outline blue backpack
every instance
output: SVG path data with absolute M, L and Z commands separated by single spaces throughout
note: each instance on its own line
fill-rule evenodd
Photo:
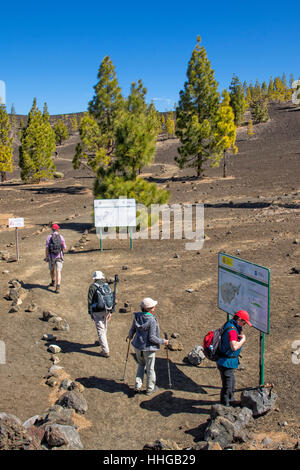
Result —
M 99 285 L 100 284 L 94 283 L 97 288 L 97 289 L 95 293 L 95 301 L 93 304 L 93 311 L 97 312 L 104 311 L 108 312 L 112 312 L 114 305 L 114 296 L 108 283 L 103 283 Z

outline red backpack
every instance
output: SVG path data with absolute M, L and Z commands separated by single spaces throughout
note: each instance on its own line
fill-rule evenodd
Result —
M 228 327 L 229 328 L 224 329 L 225 323 L 221 328 L 214 330 L 208 332 L 205 336 L 203 342 L 203 351 L 206 357 L 207 358 L 212 361 L 216 362 L 222 355 L 220 352 L 220 348 L 222 336 L 225 332 L 232 328 L 232 326 Z

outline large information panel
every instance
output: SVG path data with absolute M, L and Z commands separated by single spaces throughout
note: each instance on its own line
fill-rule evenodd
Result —
M 263 333 L 269 333 L 270 325 L 270 270 L 266 268 L 230 255 L 225 253 L 218 253 L 218 304 L 219 308 L 231 315 L 241 309 L 246 310 L 249 314 L 252 325 Z
M 95 227 L 136 227 L 136 199 L 125 199 L 119 198 L 121 199 L 112 199 L 94 200 L 94 209 Z

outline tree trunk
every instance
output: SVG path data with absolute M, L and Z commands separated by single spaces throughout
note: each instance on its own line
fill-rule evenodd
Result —
M 1 171 L 1 182 L 3 182 L 7 181 L 6 172 L 5 171 Z
M 227 164 L 226 157 L 226 151 L 224 150 L 223 166 L 223 178 L 227 177 L 226 176 L 226 168 Z

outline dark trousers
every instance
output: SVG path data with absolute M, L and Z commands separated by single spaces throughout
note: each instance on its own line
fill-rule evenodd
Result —
M 228 406 L 233 399 L 234 398 L 235 380 L 234 369 L 230 368 L 228 368 L 218 365 L 218 367 L 221 377 L 222 383 L 222 387 L 220 395 L 220 400 L 222 405 Z

